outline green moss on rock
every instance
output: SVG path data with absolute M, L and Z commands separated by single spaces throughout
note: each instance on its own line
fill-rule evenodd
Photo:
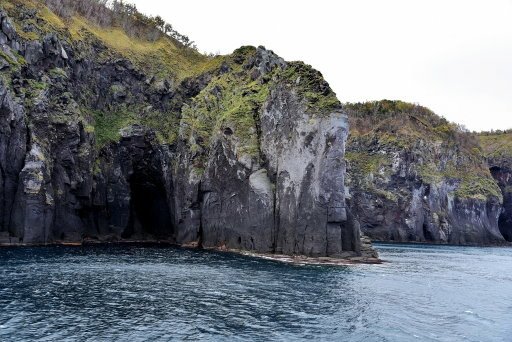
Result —
M 170 112 L 164 112 L 155 110 L 150 107 L 135 106 L 128 108 L 125 106 L 119 106 L 113 109 L 103 111 L 97 110 L 90 110 L 84 109 L 93 120 L 94 124 L 92 125 L 96 138 L 96 146 L 100 148 L 111 142 L 117 142 L 120 138 L 122 129 L 134 124 L 139 124 L 155 131 L 157 137 L 162 144 L 171 144 L 175 142 L 178 132 L 179 120 L 176 115 Z
M 501 191 L 495 180 L 487 176 L 483 176 L 473 175 L 468 174 L 463 177 L 461 182 L 455 192 L 456 197 L 463 198 L 471 198 L 476 199 L 485 200 L 490 197 L 494 197 L 501 202 L 503 201 L 503 196 Z
M 135 122 L 135 121 L 131 114 L 125 111 L 118 111 L 112 112 L 93 110 L 90 113 L 94 119 L 94 129 L 96 140 L 96 146 L 101 147 L 108 143 L 117 141 L 121 138 L 120 131 L 121 129 Z
M 255 118 L 269 94 L 269 85 L 260 83 L 256 81 L 252 81 L 248 75 L 238 77 L 232 74 L 226 74 L 216 77 L 197 95 L 189 105 L 185 105 L 182 110 L 181 133 L 182 137 L 190 141 L 193 147 L 198 144 L 208 146 L 218 134 L 230 135 L 232 139 L 236 139 L 239 153 L 255 156 L 259 153 L 258 141 Z
M 494 163 L 502 165 L 507 165 L 512 168 L 512 131 L 499 131 L 497 132 L 483 132 L 478 135 L 478 139 L 484 153 L 486 157 Z
M 389 165 L 390 163 L 389 159 L 385 156 L 381 154 L 375 154 L 364 152 L 348 151 L 345 156 L 351 167 L 352 167 L 358 172 L 367 175 L 371 173 L 376 173 L 385 165 Z
M 302 62 L 290 62 L 282 73 L 282 77 L 286 80 L 298 90 L 299 95 L 305 99 L 310 110 L 317 112 L 324 112 L 328 113 L 342 109 L 341 108 L 341 104 L 327 82 L 324 79 L 321 73 L 310 66 Z
M 345 108 L 348 112 L 351 130 L 347 146 L 347 158 L 353 159 L 352 163 L 362 177 L 375 173 L 380 166 L 382 153 L 389 155 L 395 154 L 404 161 L 409 160 L 407 173 L 426 184 L 439 184 L 446 182 L 455 185 L 454 195 L 458 198 L 488 199 L 495 198 L 501 201 L 502 196 L 498 186 L 490 174 L 476 136 L 460 127 L 436 115 L 427 108 L 401 101 L 383 100 L 363 103 L 345 104 Z M 491 140 L 495 138 L 480 137 L 480 140 L 485 139 Z
M 484 200 L 492 197 L 501 202 L 503 199 L 501 191 L 499 187 L 486 168 L 482 160 L 484 166 L 480 168 L 470 166 L 462 167 L 458 167 L 452 163 L 446 166 L 443 170 L 439 170 L 434 162 L 424 165 L 419 165 L 419 174 L 422 180 L 428 184 L 438 184 L 443 181 L 452 182 L 457 185 L 454 194 L 457 198 L 465 199 L 470 198 Z

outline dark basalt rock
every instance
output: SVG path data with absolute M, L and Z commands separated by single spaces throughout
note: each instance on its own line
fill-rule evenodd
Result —
M 496 180 L 502 191 L 503 195 L 503 206 L 500 214 L 498 223 L 499 229 L 504 238 L 509 242 L 512 242 L 512 170 L 510 167 L 510 162 L 492 158 L 489 160 L 491 173 Z
M 503 232 L 506 225 L 502 215 L 498 225 L 503 199 L 507 208 L 507 195 L 501 193 L 488 170 L 487 162 L 481 153 L 477 142 L 465 132 L 457 132 L 443 120 L 424 108 L 398 101 L 384 101 L 372 103 L 348 105 L 353 124 L 354 133 L 347 145 L 347 152 L 350 162 L 347 185 L 350 189 L 350 207 L 360 222 L 362 231 L 373 240 L 391 242 L 440 243 L 462 245 L 490 245 L 506 243 Z M 368 120 L 375 120 L 374 125 L 367 128 Z
M 359 230 L 357 225 L 345 224 L 348 220 L 344 194 L 344 146 L 348 129 L 346 118 L 342 113 L 332 113 L 326 117 L 313 119 L 308 115 L 296 95 L 283 88 L 278 88 L 273 91 L 260 115 L 262 155 L 266 165 L 247 163 L 235 156 L 233 143 L 229 137 L 219 137 L 209 154 L 206 169 L 203 176 L 194 175 L 190 152 L 181 153 L 180 166 L 176 178 L 176 206 L 178 215 L 177 242 L 187 244 L 195 241 L 205 247 L 223 247 L 233 249 L 247 249 L 265 253 L 298 254 L 313 256 L 351 256 L 360 254 Z M 304 141 L 311 133 L 314 137 L 307 147 Z
M 104 59 L 106 47 L 94 39 L 72 43 L 53 33 L 45 35 L 41 40 L 25 41 L 18 37 L 10 19 L 1 11 L 2 30 L 0 37 L 5 53 L 13 59 L 7 62 L 14 70 L 9 73 L 10 84 L 0 80 L 0 244 L 41 244 L 92 241 L 164 241 L 190 246 L 248 250 L 260 253 L 297 254 L 316 257 L 322 256 L 372 258 L 378 257 L 366 241 L 362 248 L 359 226 L 346 206 L 344 182 L 345 170 L 344 152 L 348 129 L 347 118 L 341 110 L 317 112 L 311 109 L 293 86 L 276 80 L 269 88 L 269 95 L 253 113 L 258 137 L 258 156 L 248 157 L 239 153 L 239 133 L 235 127 L 225 127 L 208 139 L 196 135 L 194 145 L 182 137 L 171 143 L 163 142 L 155 130 L 138 123 L 128 123 L 118 132 L 120 137 L 100 145 L 88 111 L 112 112 L 119 108 L 135 108 L 132 118 L 144 118 L 147 112 L 175 113 L 179 127 L 181 108 L 218 77 L 232 72 L 232 66 L 223 63 L 216 69 L 178 83 L 146 75 L 122 57 Z M 269 84 L 272 72 L 286 67 L 286 63 L 270 51 L 260 47 L 248 58 L 237 56 L 244 72 L 259 84 Z M 212 94 L 219 98 L 223 89 L 214 86 Z M 197 168 L 198 157 L 204 161 L 202 170 Z
M 25 154 L 27 150 L 27 137 L 28 130 L 25 124 L 25 112 L 23 107 L 16 102 L 6 88 L 3 82 L 0 79 L 0 175 L 2 181 L 0 185 L 0 217 L 0 231 L 15 233 L 15 228 L 12 223 L 12 216 L 20 180 L 20 174 L 36 167 L 36 163 L 30 160 L 30 151 L 25 161 Z M 35 181 L 27 185 L 27 189 L 34 188 L 38 186 Z
M 500 202 L 496 199 L 457 198 L 453 194 L 458 185 L 447 181 L 434 184 L 424 183 L 413 175 L 392 174 L 386 182 L 375 179 L 377 186 L 388 193 L 395 194 L 398 198 L 386 197 L 386 193 L 368 192 L 356 186 L 351 189 L 352 196 L 350 200 L 352 210 L 358 215 L 363 232 L 374 240 L 389 242 L 410 242 L 443 243 L 462 245 L 504 244 L 505 240 L 498 228 L 498 219 L 502 207 Z

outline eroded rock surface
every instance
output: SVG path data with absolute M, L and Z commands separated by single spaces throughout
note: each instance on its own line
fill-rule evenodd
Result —
M 381 101 L 372 103 L 347 105 L 351 121 L 351 136 L 347 146 L 347 158 L 351 162 L 348 174 L 351 197 L 350 201 L 352 210 L 359 218 L 362 231 L 374 240 L 402 242 L 420 242 L 462 244 L 503 244 L 505 240 L 498 226 L 504 196 L 489 171 L 487 163 L 475 137 L 443 119 L 423 107 L 398 101 Z
M 500 188 L 503 195 L 503 203 L 498 222 L 499 229 L 504 238 L 509 242 L 512 242 L 512 133 L 510 131 L 484 132 L 478 135 L 479 141 L 485 153 L 489 165 L 490 171 Z
M 0 12 L 1 26 L 0 135 L 1 213 L 0 244 L 39 244 L 92 241 L 165 241 L 189 246 L 320 257 L 377 257 L 367 242 L 361 246 L 359 226 L 346 206 L 344 180 L 346 169 L 344 154 L 348 130 L 347 118 L 334 94 L 318 72 L 300 62 L 288 63 L 265 48 L 242 47 L 230 55 L 209 59 L 192 51 L 168 50 L 202 63 L 197 72 L 184 77 L 186 64 L 174 74 L 134 64 L 129 57 L 116 49 L 103 33 L 91 33 L 84 27 L 76 31 L 53 30 L 59 19 L 28 5 L 9 7 L 14 19 L 31 18 L 34 22 L 29 38 L 20 35 L 6 12 Z

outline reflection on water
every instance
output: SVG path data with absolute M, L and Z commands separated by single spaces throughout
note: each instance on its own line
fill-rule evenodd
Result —
M 287 340 L 404 341 L 511 341 L 512 330 L 512 249 L 434 246 L 392 245 L 378 245 L 382 257 L 391 262 L 380 265 L 361 265 L 341 267 L 323 266 L 295 266 L 230 254 L 185 250 L 166 247 L 130 246 L 103 246 L 0 249 L 0 340 L 143 340 Z

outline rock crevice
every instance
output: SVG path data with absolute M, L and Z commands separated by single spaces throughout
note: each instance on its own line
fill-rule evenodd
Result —
M 347 146 L 347 156 L 349 161 L 348 182 L 351 194 L 350 206 L 359 219 L 362 231 L 375 241 L 411 242 L 485 245 L 506 243 L 497 224 L 502 209 L 503 195 L 488 169 L 487 162 L 475 137 L 470 132 L 465 132 L 423 107 L 398 101 L 382 101 L 347 105 L 352 128 L 352 134 Z
M 132 62 L 93 33 L 43 30 L 45 17 L 40 17 L 36 39 L 21 38 L 5 12 L 0 12 L 2 23 L 0 65 L 4 65 L 0 82 L 0 171 L 1 181 L 0 244 L 46 244 L 66 242 L 163 241 L 190 246 L 317 257 L 377 257 L 370 248 L 361 248 L 359 229 L 345 203 L 345 144 L 348 132 L 347 118 L 339 102 L 319 73 L 301 63 L 288 63 L 266 48 L 242 47 L 229 56 L 220 56 L 195 75 L 180 79 L 172 74 L 155 74 Z M 24 6 L 13 9 L 13 15 L 23 17 Z M 205 59 L 192 50 L 183 55 Z

